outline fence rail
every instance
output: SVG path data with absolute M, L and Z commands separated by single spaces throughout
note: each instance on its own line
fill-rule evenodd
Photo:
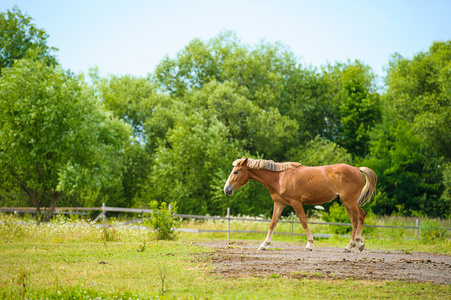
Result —
M 266 235 L 267 231 L 248 230 L 230 230 L 230 221 L 266 222 L 270 222 L 270 219 L 247 218 L 241 217 L 234 217 L 230 215 L 230 208 L 227 208 L 227 215 L 223 217 L 221 216 L 208 216 L 184 214 L 175 214 L 174 217 L 195 219 L 214 220 L 222 220 L 227 221 L 227 230 L 215 230 L 193 229 L 180 228 L 179 231 L 193 233 L 204 233 L 208 232 L 227 233 L 227 238 L 230 238 L 230 233 L 262 233 Z M 103 221 L 102 226 L 105 226 L 106 212 L 144 213 L 150 213 L 153 211 L 149 209 L 121 208 L 113 207 L 108 207 L 103 203 L 102 207 L 59 207 L 55 208 L 55 213 L 79 214 L 84 215 L 88 213 L 81 213 L 78 211 L 102 211 L 93 221 L 95 224 L 101 217 Z M 417 230 L 417 238 L 419 238 L 420 232 L 420 224 L 419 219 L 416 219 L 416 226 L 396 226 L 374 225 L 364 225 L 364 227 L 377 228 L 406 229 Z M 294 214 L 291 212 L 291 220 L 279 220 L 279 223 L 291 223 L 291 230 L 289 233 L 285 232 L 274 232 L 274 234 L 296 236 L 305 236 L 305 234 L 297 233 L 294 232 L 294 224 L 300 224 L 300 222 L 294 220 Z M 34 213 L 36 213 L 36 208 L 26 207 L 6 207 L 0 208 L 0 212 Z M 317 221 L 309 221 L 309 224 L 311 224 L 345 226 L 352 226 L 352 223 L 321 222 Z M 331 234 L 313 234 L 314 237 L 328 238 L 334 236 Z M 144 220 L 142 219 L 135 220 L 124 222 L 124 225 L 141 222 Z M 446 230 L 451 231 L 451 228 L 443 228 Z M 47 212 L 45 208 L 40 211 Z M 144 228 L 139 226 L 136 228 Z

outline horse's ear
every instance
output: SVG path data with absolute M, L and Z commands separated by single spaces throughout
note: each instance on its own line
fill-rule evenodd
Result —
M 244 155 L 243 158 L 244 160 L 239 164 L 242 166 L 246 165 L 248 160 L 248 158 L 244 158 Z

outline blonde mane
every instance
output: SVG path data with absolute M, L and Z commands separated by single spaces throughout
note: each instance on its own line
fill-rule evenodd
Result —
M 262 169 L 271 171 L 275 172 L 279 172 L 283 171 L 287 169 L 301 166 L 301 164 L 296 162 L 289 162 L 277 163 L 272 160 L 254 159 L 248 158 L 247 162 L 247 166 L 252 169 Z M 233 161 L 233 166 L 235 166 L 239 163 L 244 160 L 244 158 Z

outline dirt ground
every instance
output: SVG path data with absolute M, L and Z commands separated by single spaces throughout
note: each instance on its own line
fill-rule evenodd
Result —
M 224 242 L 210 243 L 195 243 L 199 245 L 215 248 L 216 252 L 204 255 L 211 256 L 214 268 L 211 272 L 217 276 L 234 277 L 252 276 L 300 278 L 305 277 L 312 278 L 343 279 L 351 278 L 358 279 L 384 281 L 403 280 L 409 282 L 432 282 L 438 284 L 451 284 L 451 256 L 431 253 L 427 253 L 377 250 L 366 249 L 362 252 L 355 249 L 350 253 L 344 253 L 342 248 L 316 248 L 312 251 L 304 251 L 303 247 L 286 243 L 272 243 L 271 248 L 265 251 L 256 250 L 260 244 L 247 242 Z

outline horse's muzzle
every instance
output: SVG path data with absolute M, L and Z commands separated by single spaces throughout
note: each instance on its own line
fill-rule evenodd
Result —
M 224 188 L 224 193 L 230 196 L 231 195 L 233 194 L 233 186 L 229 186 L 229 185 L 225 187 Z

